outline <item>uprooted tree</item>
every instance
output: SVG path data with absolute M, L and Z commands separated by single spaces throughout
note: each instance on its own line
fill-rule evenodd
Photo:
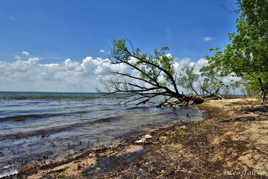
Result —
M 125 72 L 111 71 L 113 77 L 108 80 L 103 81 L 104 86 L 108 89 L 109 93 L 124 93 L 133 95 L 137 96 L 131 100 L 136 101 L 138 105 L 148 102 L 157 97 L 162 97 L 161 99 L 160 105 L 171 104 L 176 104 L 181 103 L 188 104 L 190 101 L 194 104 L 199 104 L 204 102 L 204 100 L 201 96 L 187 95 L 183 94 L 182 90 L 179 90 L 179 80 L 176 73 L 174 68 L 175 58 L 167 54 L 168 48 L 164 47 L 159 50 L 155 50 L 153 55 L 149 55 L 141 52 L 142 51 L 138 48 L 130 50 L 130 46 L 125 39 L 115 40 L 113 45 L 112 54 L 113 64 L 123 64 L 128 66 L 131 70 Z

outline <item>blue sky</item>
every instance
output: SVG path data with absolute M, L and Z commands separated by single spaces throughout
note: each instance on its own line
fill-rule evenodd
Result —
M 24 55 L 25 59 L 32 57 L 38 57 L 38 64 L 64 63 L 68 57 L 73 61 L 82 62 L 86 57 L 90 56 L 94 58 L 99 57 L 104 58 L 106 53 L 110 50 L 114 39 L 127 38 L 131 40 L 135 47 L 138 47 L 150 53 L 153 49 L 167 46 L 171 49 L 170 53 L 180 59 L 187 57 L 194 61 L 196 61 L 208 54 L 208 48 L 223 47 L 228 43 L 228 32 L 235 31 L 235 22 L 236 14 L 231 13 L 226 9 L 232 9 L 234 4 L 232 0 L 203 0 L 201 1 L 193 0 L 182 1 L 176 0 L 79 0 L 4 0 L 0 2 L 0 61 L 11 63 L 19 59 L 23 59 L 22 50 L 30 53 Z M 106 52 L 101 53 L 102 49 Z
M 235 16 L 223 7 L 232 8 L 232 0 L 204 0 L 200 1 L 192 0 L 183 1 L 173 0 L 98 0 L 25 0 L 5 0 L 0 2 L 0 32 L 1 36 L 0 47 L 0 55 L 2 60 L 10 60 L 17 53 L 23 50 L 29 51 L 33 54 L 40 56 L 44 58 L 43 62 L 63 60 L 68 57 L 76 60 L 80 60 L 86 56 L 100 56 L 99 49 L 110 50 L 113 39 L 127 38 L 131 40 L 135 46 L 139 47 L 148 51 L 152 49 L 164 46 L 169 46 L 172 54 L 178 57 L 189 57 L 195 60 L 205 56 L 211 47 L 223 47 L 228 41 L 227 34 L 235 29 Z M 204 37 L 212 37 L 211 41 L 204 41 Z

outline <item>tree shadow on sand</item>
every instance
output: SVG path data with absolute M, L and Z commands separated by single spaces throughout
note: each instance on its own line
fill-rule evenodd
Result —
M 246 112 L 259 112 L 268 113 L 268 106 L 258 106 L 254 107 L 249 107 L 243 108 L 239 111 Z
M 142 155 L 144 153 L 147 151 L 146 148 L 142 148 L 142 149 L 137 151 L 124 154 L 119 156 L 113 155 L 105 157 L 100 157 L 97 159 L 97 163 L 94 166 L 84 169 L 82 173 L 84 174 L 82 175 L 89 177 L 89 176 L 96 177 L 115 171 L 120 171 L 129 167 L 132 162 L 139 159 Z
M 268 120 L 268 106 L 266 105 L 257 105 L 248 107 L 250 106 L 242 107 L 240 108 L 238 113 L 246 114 L 250 114 L 254 113 L 255 115 L 246 116 L 244 115 L 234 118 L 227 120 L 221 121 L 224 122 L 241 122 L 258 121 L 264 121 Z

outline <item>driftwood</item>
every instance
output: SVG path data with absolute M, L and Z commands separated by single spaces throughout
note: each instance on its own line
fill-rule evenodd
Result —
M 206 97 L 207 99 L 214 100 L 221 100 L 225 98 L 219 94 L 213 94 L 211 95 Z
M 200 96 L 185 96 L 184 99 L 187 103 L 188 104 L 190 102 L 192 102 L 192 104 L 202 104 L 204 102 L 204 98 Z
M 179 101 L 180 100 L 166 100 L 161 103 L 160 103 L 158 107 L 162 107 L 164 105 L 168 105 L 173 107 L 177 105 L 185 105 L 187 106 L 191 101 L 191 104 L 202 104 L 204 102 L 204 98 L 200 96 L 185 96 L 183 100 Z

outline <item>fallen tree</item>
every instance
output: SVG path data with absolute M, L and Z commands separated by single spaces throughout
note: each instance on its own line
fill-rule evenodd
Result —
M 230 85 L 224 84 L 224 83 L 220 78 L 220 77 L 216 72 L 212 70 L 208 71 L 203 70 L 203 68 L 200 69 L 198 73 L 193 71 L 195 71 L 195 67 L 194 65 L 188 66 L 190 65 L 186 65 L 182 67 L 179 77 L 179 85 L 189 92 L 197 96 L 201 96 L 205 98 L 217 100 L 225 99 L 220 95 L 220 92 L 222 92 L 225 90 L 230 88 L 230 86 L 234 86 L 236 84 L 228 84 Z
M 168 47 L 161 48 L 160 50 L 155 50 L 153 55 L 149 55 L 142 53 L 139 48 L 130 50 L 129 45 L 127 45 L 126 40 L 122 39 L 123 40 L 115 40 L 113 45 L 112 56 L 111 55 L 113 64 L 121 64 L 126 65 L 131 68 L 126 72 L 111 71 L 112 77 L 102 82 L 109 94 L 119 93 L 123 93 L 130 94 L 136 96 L 129 101 L 134 101 L 138 104 L 143 104 L 148 102 L 156 98 L 161 99 L 160 106 L 168 104 L 170 105 L 183 104 L 189 105 L 189 103 L 196 104 L 200 104 L 204 102 L 204 99 L 200 96 L 189 95 L 185 95 L 179 88 L 179 79 L 174 69 L 175 58 L 167 54 Z

